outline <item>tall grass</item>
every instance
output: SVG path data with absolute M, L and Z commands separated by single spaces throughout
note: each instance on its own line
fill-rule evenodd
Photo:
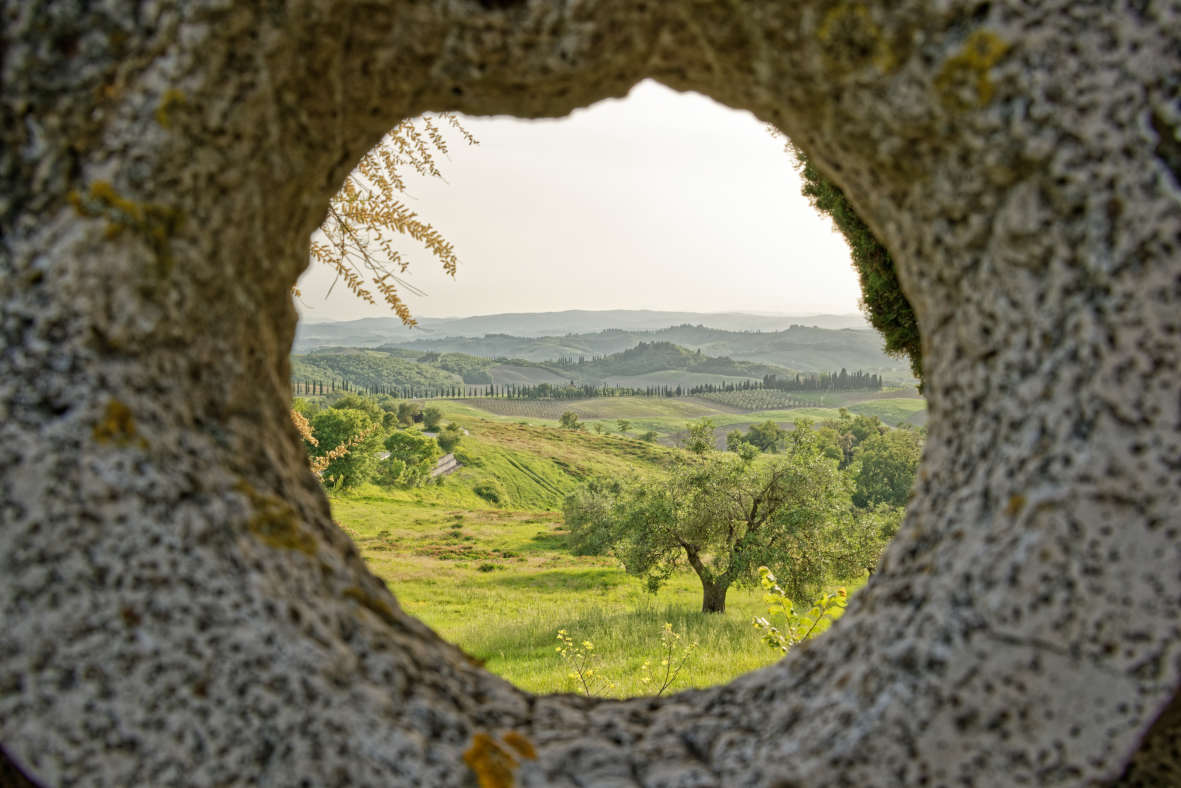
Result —
M 501 612 L 487 611 L 468 623 L 441 633 L 472 655 L 485 660 L 488 669 L 526 690 L 539 693 L 581 691 L 577 682 L 568 675 L 570 671 L 556 651 L 558 630 L 566 630 L 576 642 L 591 641 L 600 663 L 598 667 L 615 687 L 604 694 L 620 697 L 648 694 L 655 689 L 642 683 L 641 667 L 646 659 L 658 667 L 662 661 L 660 632 L 667 621 L 686 643 L 697 642 L 697 648 L 671 690 L 719 684 L 751 670 L 771 664 L 782 655 L 760 643 L 747 614 L 704 614 L 688 605 L 657 601 L 646 595 L 638 595 L 625 604 L 606 605 L 590 600 L 554 605 L 553 599 L 534 597 L 529 604 Z

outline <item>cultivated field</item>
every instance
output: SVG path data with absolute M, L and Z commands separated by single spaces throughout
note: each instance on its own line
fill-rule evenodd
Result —
M 722 386 L 728 384 L 740 384 L 750 382 L 757 379 L 747 377 L 733 376 L 694 372 L 683 370 L 666 370 L 636 375 L 606 377 L 606 383 L 611 387 L 617 386 L 625 388 L 642 388 L 663 386 L 688 388 L 707 385 Z
M 570 380 L 540 367 L 500 365 L 488 369 L 495 384 L 500 385 L 516 384 L 523 385 L 537 385 L 543 383 L 549 383 L 553 385 L 565 385 Z
M 734 391 L 697 394 L 698 398 L 728 406 L 749 411 L 773 410 L 809 406 L 813 404 L 791 393 L 781 391 L 760 389 L 758 390 Z

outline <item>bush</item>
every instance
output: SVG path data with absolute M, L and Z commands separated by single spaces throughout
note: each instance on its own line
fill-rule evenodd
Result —
M 559 417 L 559 426 L 564 429 L 579 430 L 585 429 L 585 424 L 580 422 L 578 414 L 573 411 L 566 411 Z
M 509 498 L 507 490 L 499 480 L 493 479 L 487 479 L 479 483 L 473 488 L 475 493 L 480 497 L 492 503 L 498 504 L 507 503 Z
M 385 440 L 384 447 L 391 455 L 382 463 L 381 480 L 384 484 L 412 487 L 422 483 L 427 480 L 441 454 L 439 445 L 432 439 L 412 430 L 407 430 L 394 433 Z
M 452 453 L 460 442 L 461 436 L 457 431 L 445 430 L 438 434 L 436 440 L 439 446 L 444 453 Z
M 310 423 L 319 446 L 308 447 L 313 457 L 323 457 L 332 450 L 373 427 L 369 413 L 361 410 L 332 408 L 320 411 L 311 419 Z M 350 490 L 370 480 L 377 470 L 378 460 L 376 453 L 380 446 L 378 434 L 370 433 L 369 437 L 350 448 L 349 453 L 332 461 L 322 474 L 325 480 L 334 480 L 341 490 Z
M 427 431 L 435 431 L 439 426 L 443 417 L 443 413 L 441 409 L 435 406 L 428 406 L 423 412 L 423 429 Z
M 481 572 L 493 572 L 499 568 L 497 565 L 489 563 L 478 565 L 477 570 Z
M 638 436 L 639 440 L 646 442 L 652 443 L 656 443 L 658 438 L 658 434 L 654 431 L 650 430 L 642 433 Z

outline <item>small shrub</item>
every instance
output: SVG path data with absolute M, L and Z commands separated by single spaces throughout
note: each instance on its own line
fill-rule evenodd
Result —
M 507 502 L 509 497 L 506 489 L 500 481 L 495 479 L 487 479 L 479 483 L 473 488 L 475 493 L 480 497 L 492 503 L 499 504 Z
M 493 572 L 499 568 L 494 564 L 489 563 L 480 564 L 477 568 L 477 571 L 484 572 Z
M 638 436 L 639 440 L 650 443 L 657 443 L 658 434 L 654 431 L 650 430 L 643 433 Z
M 441 449 L 444 453 L 452 453 L 459 444 L 461 436 L 459 432 L 448 429 L 439 433 L 436 439 Z

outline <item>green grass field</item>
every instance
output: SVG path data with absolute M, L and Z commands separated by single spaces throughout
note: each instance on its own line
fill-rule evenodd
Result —
M 526 690 L 537 692 L 577 691 L 555 647 L 558 630 L 565 629 L 576 641 L 591 640 L 602 659 L 601 668 L 616 686 L 609 694 L 620 696 L 646 694 L 639 669 L 646 658 L 659 665 L 660 631 L 666 621 L 698 650 L 675 688 L 710 686 L 774 662 L 780 655 L 760 642 L 751 617 L 767 613 L 761 589 L 730 589 L 726 614 L 701 614 L 701 586 L 691 571 L 679 572 L 657 596 L 649 595 L 638 580 L 630 577 L 609 557 L 574 557 L 565 548 L 561 517 L 554 512 L 497 509 L 462 491 L 454 477 L 441 487 L 391 494 L 371 486 L 357 495 L 333 500 L 333 516 L 350 530 L 371 570 L 387 582 L 404 608 L 471 655 L 485 661 L 488 668 Z
M 567 550 L 560 508 L 563 496 L 591 474 L 613 475 L 661 468 L 676 450 L 615 436 L 560 430 L 550 422 L 523 424 L 446 401 L 443 411 L 469 431 L 456 453 L 467 465 L 441 483 L 408 490 L 393 490 L 370 485 L 332 500 L 333 515 L 353 536 L 370 568 L 389 585 L 405 609 L 498 674 L 534 693 L 578 690 L 556 649 L 558 629 L 565 629 L 577 642 L 592 640 L 602 670 L 616 687 L 605 694 L 630 697 L 651 691 L 641 681 L 640 667 L 646 659 L 659 666 L 661 629 L 666 622 L 698 649 L 673 689 L 714 685 L 774 662 L 780 654 L 761 643 L 750 619 L 767 613 L 761 589 L 730 589 L 726 614 L 701 614 L 701 586 L 690 570 L 680 572 L 654 597 L 611 557 L 575 557 Z M 472 488 L 487 478 L 499 479 L 512 499 L 497 506 L 479 497 Z M 863 579 L 845 583 L 855 588 Z

